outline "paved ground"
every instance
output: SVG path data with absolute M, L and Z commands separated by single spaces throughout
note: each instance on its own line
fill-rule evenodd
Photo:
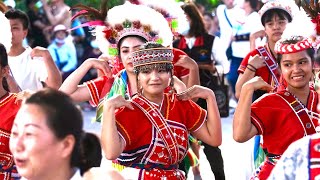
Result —
M 222 123 L 223 133 L 223 142 L 220 148 L 222 152 L 222 154 L 224 161 L 224 165 L 226 177 L 227 180 L 247 180 L 251 173 L 251 169 L 250 158 L 252 147 L 253 147 L 252 142 L 248 142 L 243 144 L 237 143 L 233 140 L 232 135 L 232 122 L 233 116 L 232 113 L 229 117 L 221 119 Z M 211 171 L 210 166 L 204 155 L 203 151 L 201 151 L 200 157 L 200 167 L 201 175 L 203 180 L 213 180 L 214 178 L 213 174 Z M 91 111 L 87 112 L 84 112 L 85 122 L 85 130 L 92 132 L 99 134 L 100 132 L 100 124 L 91 122 L 95 115 L 95 111 Z M 192 173 L 190 173 L 188 179 L 193 179 Z

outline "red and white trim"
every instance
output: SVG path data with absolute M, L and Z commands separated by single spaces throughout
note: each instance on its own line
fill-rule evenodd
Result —
M 281 40 L 276 43 L 275 48 L 275 52 L 279 54 L 287 54 L 299 52 L 313 47 L 311 40 L 309 38 L 305 38 L 305 39 L 294 44 L 283 44 Z

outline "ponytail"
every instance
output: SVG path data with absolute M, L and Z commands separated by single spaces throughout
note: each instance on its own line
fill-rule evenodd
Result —
M 99 167 L 101 163 L 102 156 L 102 152 L 101 147 L 100 140 L 96 135 L 92 133 L 84 132 L 81 141 L 81 146 L 80 144 L 81 150 L 81 160 L 79 166 L 81 175 L 83 176 L 83 174 L 91 168 L 94 167 Z

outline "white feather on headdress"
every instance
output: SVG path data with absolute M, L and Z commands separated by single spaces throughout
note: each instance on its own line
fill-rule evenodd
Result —
M 310 18 L 302 8 L 299 9 L 296 5 L 295 5 L 297 9 L 291 14 L 295 14 L 294 15 L 292 22 L 287 24 L 287 25 L 282 35 L 282 38 L 288 38 L 292 36 L 300 36 L 312 38 L 315 37 L 316 33 L 315 29 L 316 27 L 314 23 L 312 23 Z
M 167 22 L 165 18 L 158 12 L 151 8 L 144 5 L 137 5 L 127 2 L 122 5 L 116 6 L 109 10 L 106 20 L 107 24 L 113 28 L 115 28 L 116 25 L 121 24 L 126 21 L 134 22 L 135 21 L 140 21 L 141 25 L 150 26 L 150 30 L 156 33 L 161 40 L 161 44 L 164 46 L 171 46 L 173 39 L 173 35 Z M 109 51 L 110 51 L 109 47 L 111 46 L 110 42 L 106 39 L 104 31 L 109 27 L 101 26 L 97 26 L 95 30 L 95 34 L 99 45 L 99 49 L 105 54 L 111 55 Z M 140 35 L 138 31 L 136 35 Z M 134 33 L 134 31 L 130 34 Z
M 176 31 L 179 32 L 183 31 L 185 26 L 188 25 L 188 22 L 185 14 L 179 3 L 174 0 L 139 0 L 139 2 L 140 4 L 148 6 L 154 9 L 164 11 L 172 18 L 178 19 L 177 20 L 177 27 Z
M 0 32 L 1 32 L 0 37 L 0 43 L 2 43 L 5 47 L 8 53 L 9 49 L 10 51 L 11 44 L 11 40 L 12 36 L 10 23 L 9 21 L 1 11 L 0 13 L 0 17 L 1 27 L 2 25 Z

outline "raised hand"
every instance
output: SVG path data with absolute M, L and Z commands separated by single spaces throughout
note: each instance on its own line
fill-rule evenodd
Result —
M 180 54 L 179 59 L 174 65 L 176 66 L 180 66 L 186 69 L 189 69 L 198 68 L 197 64 L 193 59 L 186 55 L 181 55 Z
M 243 86 L 246 86 L 252 88 L 254 91 L 259 89 L 262 90 L 266 91 L 268 92 L 273 90 L 273 87 L 269 84 L 264 81 L 260 76 L 256 76 L 254 77 L 245 83 Z
M 85 61 L 86 65 L 87 65 L 91 68 L 89 69 L 93 68 L 98 69 L 96 70 L 102 73 L 102 75 L 104 75 L 110 78 L 111 76 L 112 78 L 112 72 L 110 67 L 108 61 L 107 61 L 103 59 L 90 58 Z
M 116 95 L 110 98 L 105 100 L 104 105 L 107 108 L 117 109 L 122 107 L 126 107 L 133 110 L 134 109 L 130 101 L 126 100 L 120 95 Z
M 30 54 L 31 58 L 38 57 L 45 57 L 50 56 L 50 54 L 48 50 L 47 49 L 47 48 L 42 47 L 38 46 L 34 48 L 33 48 Z
M 254 55 L 256 56 L 251 57 L 253 56 L 250 57 L 248 63 L 255 67 L 257 69 L 262 68 L 260 67 L 266 66 L 265 62 L 262 56 L 258 55 Z
M 212 90 L 206 87 L 204 87 L 199 85 L 195 85 L 178 94 L 177 95 L 180 100 L 188 100 L 196 98 L 209 99 L 207 98 L 213 97 L 214 94 Z
M 262 30 L 258 31 L 254 33 L 253 32 L 250 36 L 250 39 L 254 39 L 254 40 L 258 38 L 262 38 L 266 36 L 265 30 Z

